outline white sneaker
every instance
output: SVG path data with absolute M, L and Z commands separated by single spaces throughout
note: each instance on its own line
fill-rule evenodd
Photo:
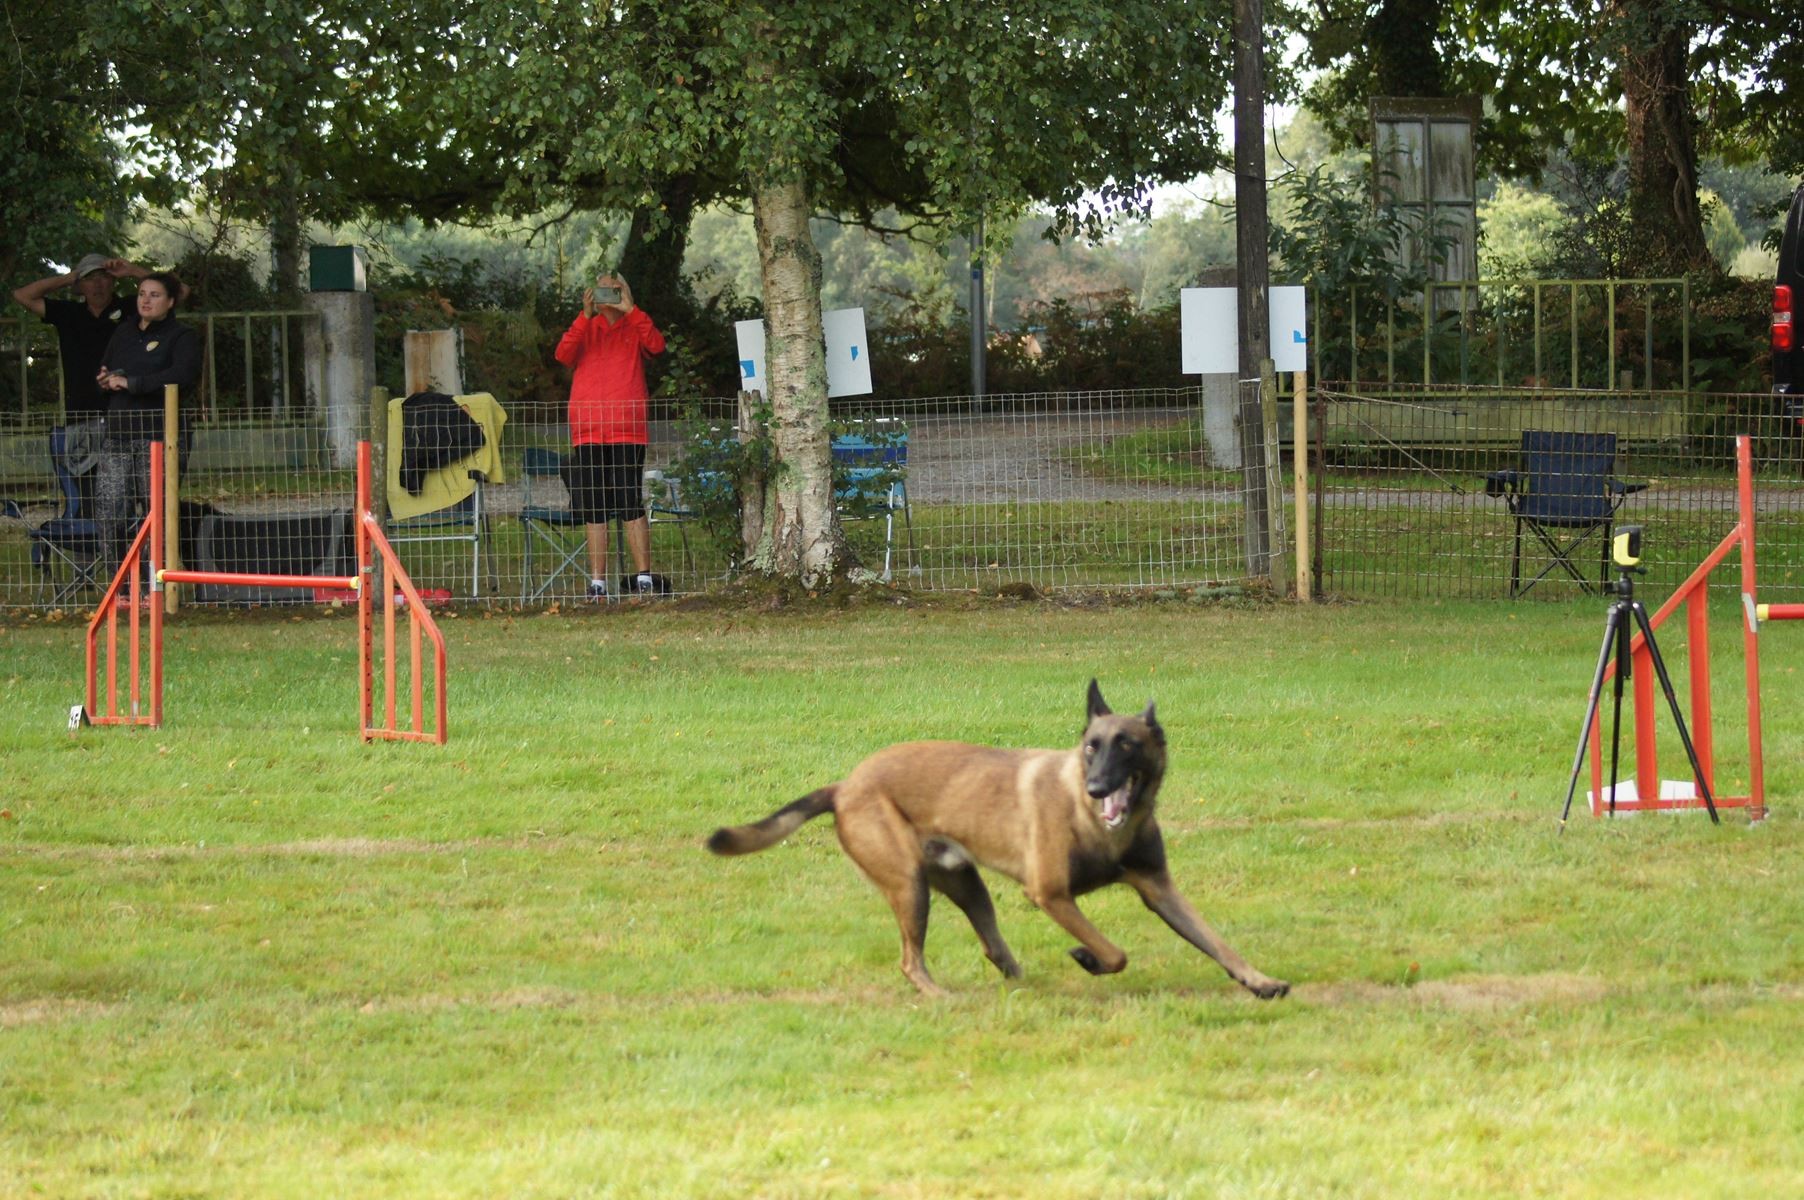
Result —
M 652 595 L 655 591 L 655 581 L 650 573 L 641 572 L 637 576 L 635 582 L 635 590 L 642 595 Z

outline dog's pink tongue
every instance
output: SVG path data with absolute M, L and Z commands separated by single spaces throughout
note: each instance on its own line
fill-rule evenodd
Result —
M 1118 824 L 1124 817 L 1128 801 L 1129 787 L 1125 785 L 1105 797 L 1102 805 L 1101 816 L 1105 824 L 1112 826 Z

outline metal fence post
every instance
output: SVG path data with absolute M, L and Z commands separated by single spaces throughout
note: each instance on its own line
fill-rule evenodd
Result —
M 163 551 L 163 561 L 156 565 L 163 569 L 180 570 L 183 566 L 180 548 L 180 418 L 178 385 L 171 383 L 164 387 L 164 468 L 162 476 L 163 495 L 149 497 L 149 504 L 162 504 L 167 534 Z M 177 585 L 166 585 L 162 594 L 166 613 L 173 614 L 178 610 Z
M 370 511 L 378 526 L 386 530 L 388 509 L 387 502 L 388 459 L 390 451 L 388 444 L 388 416 L 390 395 L 385 387 L 378 385 L 370 389 L 367 439 L 371 448 L 370 481 Z M 384 577 L 383 562 L 380 555 L 372 555 L 371 578 L 363 582 L 374 602 L 389 603 Z M 354 519 L 361 520 L 361 514 L 354 514 Z
M 1279 566 L 1285 551 L 1285 530 L 1281 464 L 1282 446 L 1279 433 L 1277 377 L 1272 359 L 1263 359 L 1260 366 L 1260 412 L 1263 435 L 1265 502 L 1264 506 L 1266 559 L 1262 573 L 1270 579 L 1275 588 L 1279 583 Z
M 1295 516 L 1294 537 L 1295 577 L 1298 601 L 1306 602 L 1311 599 L 1309 550 L 1311 539 L 1308 517 L 1308 392 L 1306 371 L 1293 372 L 1293 399 L 1292 442 Z

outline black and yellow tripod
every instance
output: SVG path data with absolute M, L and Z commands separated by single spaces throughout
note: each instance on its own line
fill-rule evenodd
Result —
M 1605 588 L 1614 598 L 1607 613 L 1605 634 L 1589 695 L 1589 700 L 1558 829 L 1564 832 L 1599 706 L 1605 677 L 1613 657 L 1615 664 L 1613 683 L 1613 723 L 1608 790 L 1610 812 L 1614 815 L 1620 743 L 1623 690 L 1631 671 L 1631 641 L 1637 626 L 1661 685 L 1692 768 L 1697 787 L 1714 824 L 1721 821 L 1644 606 L 1634 598 L 1632 575 L 1646 573 L 1640 565 L 1642 526 L 1627 526 L 1616 531 L 1612 540 L 1612 558 L 1620 578 Z

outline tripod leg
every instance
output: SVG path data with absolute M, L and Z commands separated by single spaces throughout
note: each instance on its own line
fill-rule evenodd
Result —
M 1588 703 L 1571 772 L 1568 791 L 1560 818 L 1559 829 L 1562 834 L 1568 819 L 1578 780 L 1601 697 L 1604 675 L 1617 639 L 1622 634 L 1622 618 L 1614 604 L 1607 615 L 1605 633 L 1589 694 Z
M 1650 658 L 1654 666 L 1685 749 L 1698 787 L 1713 823 L 1720 824 L 1720 818 L 1681 710 L 1662 656 L 1655 642 L 1650 620 L 1639 601 L 1632 603 L 1632 611 L 1643 634 Z
M 1616 669 L 1613 680 L 1613 723 L 1609 781 L 1609 813 L 1613 817 L 1616 811 L 1621 725 L 1621 711 L 1625 682 L 1629 674 L 1631 660 L 1629 652 L 1630 631 L 1625 620 L 1619 620 L 1616 627 L 1615 652 Z

